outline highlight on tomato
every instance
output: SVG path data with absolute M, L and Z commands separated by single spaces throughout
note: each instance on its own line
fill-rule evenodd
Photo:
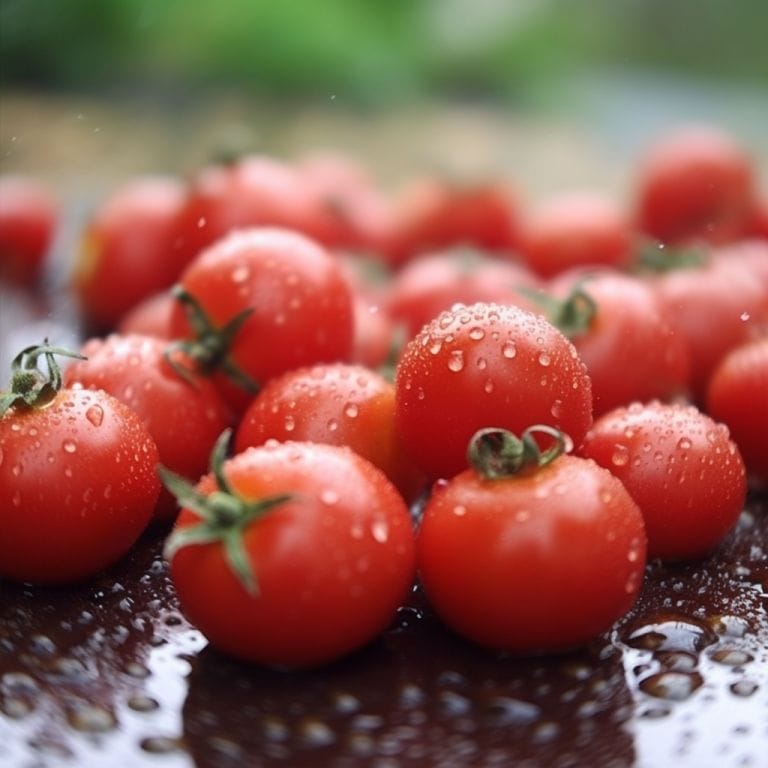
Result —
M 608 629 L 632 607 L 641 589 L 646 559 L 646 535 L 641 511 L 616 476 L 593 461 L 564 453 L 567 441 L 561 432 L 538 424 L 525 430 L 520 437 L 496 427 L 479 430 L 471 439 L 467 455 L 470 466 L 449 480 L 438 482 L 426 503 L 417 536 L 417 571 L 427 596 L 438 616 L 457 633 L 485 647 L 522 654 L 569 649 L 587 643 Z M 546 436 L 552 447 L 541 452 L 535 435 Z
M 10 387 L 0 395 L 0 577 L 39 584 L 61 584 L 86 580 L 116 562 L 131 548 L 151 519 L 161 486 L 155 469 L 159 458 L 156 445 L 137 413 L 103 390 L 91 391 L 64 388 L 56 355 L 74 356 L 78 354 L 45 343 L 22 350 L 14 360 Z M 38 368 L 41 359 L 47 365 L 47 374 Z
M 163 469 L 162 476 L 183 507 L 165 550 L 183 611 L 217 649 L 246 661 L 285 667 L 311 667 L 331 662 L 368 644 L 387 628 L 411 588 L 415 569 L 414 538 L 410 515 L 403 499 L 382 471 L 347 447 L 301 442 L 268 442 L 225 459 L 229 435 L 224 433 L 214 449 L 210 471 L 195 487 Z

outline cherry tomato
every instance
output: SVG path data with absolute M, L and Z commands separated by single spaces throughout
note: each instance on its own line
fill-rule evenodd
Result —
M 613 199 L 596 193 L 580 191 L 560 194 L 538 204 L 522 219 L 520 252 L 524 261 L 533 272 L 548 279 L 571 268 L 596 265 L 625 268 L 633 259 L 631 228 L 627 217 Z
M 171 286 L 177 278 L 183 266 L 178 253 L 177 219 L 185 197 L 185 186 L 176 178 L 160 176 L 136 177 L 113 191 L 96 209 L 87 225 L 83 236 L 80 255 L 72 276 L 72 286 L 84 318 L 93 332 L 112 331 L 123 315 L 144 298 Z
M 764 484 L 768 483 L 768 337 L 763 337 L 745 343 L 733 349 L 720 361 L 709 380 L 705 400 L 706 411 L 713 418 L 726 424 L 731 432 L 731 436 L 738 446 L 747 468 L 758 481 Z
M 21 285 L 30 285 L 39 279 L 49 252 L 58 221 L 58 203 L 51 189 L 43 182 L 27 176 L 4 175 L 0 177 L 0 279 Z
M 236 450 L 241 451 L 250 446 L 264 444 L 268 439 L 306 441 L 348 446 L 380 468 L 398 488 L 407 500 L 413 500 L 424 484 L 424 480 L 407 458 L 394 427 L 394 385 L 378 373 L 359 365 L 335 363 L 292 370 L 269 381 L 254 399 L 242 417 L 236 436 Z
M 201 310 L 206 322 L 191 329 L 186 305 L 178 304 L 172 316 L 171 327 L 174 336 L 200 341 L 194 353 L 213 354 L 213 359 L 199 360 L 203 366 L 230 362 L 255 385 L 294 368 L 315 363 L 349 360 L 353 349 L 354 325 L 352 296 L 339 263 L 320 245 L 300 233 L 274 228 L 256 228 L 232 233 L 216 243 L 195 258 L 182 275 L 179 285 Z M 232 323 L 236 331 L 231 338 L 218 337 L 219 346 L 212 348 L 211 324 L 220 329 Z M 227 399 L 236 408 L 242 410 L 250 398 L 229 388 Z M 200 321 L 199 312 L 193 324 Z
M 455 304 L 473 304 L 479 302 L 514 303 L 533 310 L 535 306 L 519 289 L 537 289 L 540 283 L 523 265 L 465 248 L 456 248 L 438 252 L 431 252 L 414 257 L 398 271 L 392 281 L 387 306 L 394 320 L 404 324 L 408 338 L 419 332 L 423 326 L 444 310 L 448 310 Z
M 140 417 L 157 445 L 160 461 L 172 471 L 196 481 L 206 470 L 211 450 L 220 433 L 232 423 L 232 416 L 212 382 L 183 368 L 181 373 L 172 366 L 173 358 L 166 359 L 167 342 L 150 336 L 113 334 L 105 338 L 92 338 L 85 343 L 80 352 L 88 359 L 75 361 L 68 366 L 64 374 L 65 386 L 106 391 L 132 408 Z M 169 492 L 162 492 L 153 515 L 156 521 L 167 522 L 173 519 L 178 511 L 176 501 Z
M 172 336 L 171 327 L 171 318 L 177 301 L 171 291 L 161 291 L 145 298 L 125 313 L 121 318 L 116 328 L 117 332 L 124 335 L 131 334 L 147 335 L 170 340 Z
M 249 449 L 225 461 L 213 460 L 214 472 L 204 477 L 194 491 L 181 489 L 182 510 L 166 550 L 183 611 L 217 649 L 237 657 L 264 664 L 297 667 L 317 666 L 341 657 L 370 642 L 388 626 L 412 585 L 415 565 L 414 538 L 408 508 L 382 472 L 350 449 L 314 443 L 272 443 Z
M 736 522 L 743 507 L 746 493 L 746 475 L 743 460 L 726 427 L 690 405 L 667 404 L 655 401 L 645 404 L 636 403 L 610 412 L 596 419 L 579 451 L 581 455 L 592 458 L 619 478 L 637 503 L 645 520 L 648 537 L 648 556 L 666 559 L 693 559 L 705 556 L 715 549 Z
M 690 368 L 687 343 L 682 334 L 675 331 L 670 316 L 654 290 L 643 280 L 611 270 L 601 270 L 575 278 L 567 274 L 562 275 L 549 285 L 551 292 L 564 296 L 560 302 L 554 302 L 547 317 L 570 338 L 586 366 L 591 380 L 595 416 L 636 400 L 646 401 L 654 398 L 669 400 L 687 393 Z
M 705 126 L 687 126 L 662 136 L 651 148 L 638 169 L 636 210 L 637 224 L 640 230 L 665 243 L 678 245 L 700 240 L 712 243 L 730 242 L 746 235 L 749 231 L 755 193 L 754 175 L 751 159 L 735 138 L 720 130 Z
M 136 413 L 115 398 L 102 391 L 59 389 L 61 378 L 53 355 L 62 351 L 45 345 L 24 350 L 14 362 L 16 370 L 10 391 L 0 393 L 0 576 L 26 582 L 56 584 L 85 580 L 114 563 L 128 551 L 149 523 L 161 487 L 156 471 L 158 452 L 154 441 Z M 37 358 L 45 357 L 49 367 L 48 380 L 36 368 Z
M 575 445 L 580 442 L 592 421 L 591 383 L 584 364 L 570 341 L 548 321 L 516 306 L 480 303 L 440 313 L 406 344 L 397 366 L 395 420 L 405 447 L 413 460 L 432 480 L 452 476 L 466 467 L 465 453 L 469 440 L 478 429 L 493 426 L 519 433 L 536 423 L 550 423 L 568 434 Z
M 425 591 L 437 614 L 456 632 L 486 647 L 520 653 L 561 650 L 584 644 L 606 630 L 633 605 L 641 588 L 646 556 L 646 537 L 641 512 L 618 479 L 591 460 L 562 455 L 529 465 L 521 456 L 521 463 L 489 472 L 483 463 L 497 464 L 482 457 L 452 479 L 437 484 L 426 504 L 417 537 L 417 568 Z M 500 438 L 498 429 L 479 432 L 472 442 L 494 439 L 497 453 L 510 438 Z

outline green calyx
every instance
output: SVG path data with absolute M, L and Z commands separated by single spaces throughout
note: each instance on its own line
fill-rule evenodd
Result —
M 0 416 L 4 415 L 11 407 L 18 409 L 27 409 L 42 408 L 51 402 L 62 386 L 62 377 L 61 370 L 55 358 L 58 355 L 82 360 L 87 359 L 78 353 L 61 347 L 51 346 L 46 339 L 42 344 L 29 346 L 20 351 L 11 364 L 11 378 L 9 390 L 0 394 Z M 47 374 L 39 369 L 40 357 L 46 361 Z
M 518 289 L 527 297 L 537 303 L 548 321 L 570 339 L 584 334 L 588 332 L 598 311 L 598 306 L 593 298 L 583 286 L 580 280 L 563 300 L 539 290 Z
M 546 466 L 568 450 L 570 441 L 562 431 L 546 425 L 533 425 L 524 431 L 520 437 L 507 430 L 499 428 L 485 428 L 477 431 L 470 440 L 467 454 L 468 462 L 483 478 L 491 480 L 511 477 L 528 470 Z M 553 444 L 545 451 L 541 450 L 534 436 L 535 432 L 545 434 L 554 439 Z
M 215 444 L 211 454 L 210 469 L 216 481 L 217 489 L 207 496 L 198 492 L 189 481 L 164 467 L 158 467 L 158 472 L 165 487 L 174 495 L 181 506 L 194 512 L 202 519 L 197 524 L 182 528 L 176 528 L 167 539 L 164 549 L 164 556 L 170 561 L 180 549 L 189 546 L 217 543 L 222 545 L 225 557 L 231 569 L 247 591 L 252 595 L 259 595 L 257 578 L 245 548 L 243 539 L 245 532 L 252 523 L 268 514 L 272 509 L 292 499 L 292 494 L 281 494 L 257 500 L 246 500 L 232 488 L 223 471 L 232 432 L 228 429 L 224 431 Z
M 635 262 L 635 268 L 642 272 L 661 273 L 684 269 L 699 267 L 706 262 L 706 252 L 702 246 L 696 245 L 685 247 L 677 246 L 673 247 L 651 240 L 640 245 Z
M 237 334 L 253 312 L 253 308 L 246 308 L 237 314 L 222 326 L 216 326 L 212 321 L 196 298 L 178 284 L 172 288 L 172 296 L 182 304 L 194 335 L 193 339 L 170 342 L 164 353 L 164 357 L 174 370 L 187 381 L 194 383 L 194 373 L 209 376 L 220 370 L 224 373 L 237 385 L 250 394 L 255 394 L 259 389 L 259 385 L 236 364 L 231 356 L 230 351 Z M 194 369 L 190 370 L 173 355 L 179 350 L 192 362 Z

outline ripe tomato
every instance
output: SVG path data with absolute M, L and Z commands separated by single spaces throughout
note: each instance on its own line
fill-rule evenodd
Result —
M 117 324 L 116 331 L 121 334 L 141 334 L 170 340 L 172 336 L 171 329 L 171 319 L 176 301 L 172 292 L 165 290 L 145 298 L 125 313 Z
M 544 278 L 550 278 L 569 269 L 594 265 L 617 267 L 626 267 L 633 259 L 631 232 L 627 216 L 612 199 L 592 192 L 570 192 L 548 199 L 535 206 L 523 219 L 521 229 L 520 252 L 524 261 L 533 272 Z
M 758 274 L 736 259 L 712 258 L 700 267 L 674 270 L 660 275 L 653 283 L 670 318 L 674 331 L 685 339 L 689 351 L 691 391 L 696 401 L 701 404 L 708 380 L 718 362 L 731 349 L 761 331 L 768 322 L 768 283 L 754 277 Z
M 580 442 L 592 421 L 591 383 L 585 367 L 574 347 L 562 333 L 542 317 L 515 306 L 480 303 L 442 312 L 406 344 L 397 366 L 395 420 L 404 445 L 414 462 L 432 479 L 452 476 L 466 467 L 465 452 L 470 439 L 478 429 L 493 426 L 519 433 L 536 423 L 550 423 L 568 434 L 575 445 Z
M 254 399 L 242 417 L 236 436 L 236 450 L 241 451 L 250 446 L 261 445 L 269 439 L 306 441 L 348 446 L 380 468 L 398 488 L 405 498 L 411 502 L 423 487 L 425 481 L 407 458 L 394 427 L 394 385 L 380 374 L 360 365 L 336 363 L 296 369 L 270 380 Z
M 85 343 L 80 352 L 87 358 L 71 362 L 64 374 L 64 382 L 67 387 L 104 390 L 129 406 L 139 415 L 157 445 L 160 461 L 171 470 L 191 480 L 197 480 L 206 470 L 211 450 L 220 433 L 232 423 L 232 415 L 211 381 L 191 373 L 181 376 L 165 357 L 168 342 L 149 336 L 112 334 L 106 338 L 92 338 Z M 162 492 L 154 513 L 155 521 L 167 522 L 173 519 L 178 511 L 176 501 L 169 492 Z
M 719 363 L 709 380 L 705 400 L 706 411 L 713 418 L 726 424 L 731 432 L 731 436 L 738 446 L 747 468 L 756 480 L 764 484 L 768 482 L 768 336 L 746 342 L 730 351 Z
M 195 359 L 203 368 L 216 369 L 217 365 L 228 361 L 258 385 L 287 370 L 305 365 L 349 359 L 353 349 L 354 325 L 352 295 L 340 265 L 329 252 L 312 240 L 296 232 L 274 228 L 257 228 L 235 232 L 216 243 L 194 259 L 181 276 L 180 286 L 202 309 L 207 321 L 207 327 L 191 327 L 186 305 L 177 304 L 171 319 L 172 334 L 176 337 L 200 341 L 193 353 L 213 353 L 212 357 Z M 212 345 L 211 323 L 220 329 L 240 316 L 243 321 L 232 339 L 216 340 L 218 346 Z M 242 409 L 250 398 L 231 389 L 227 396 L 235 408 Z
M 693 559 L 707 555 L 715 548 L 734 525 L 743 507 L 746 493 L 746 474 L 742 458 L 726 427 L 690 405 L 667 404 L 654 401 L 647 404 L 636 403 L 610 412 L 596 419 L 579 450 L 579 454 L 593 459 L 617 476 L 638 504 L 645 520 L 648 537 L 648 556 L 667 559 Z
M 46 184 L 30 177 L 5 175 L 0 178 L 0 279 L 23 285 L 30 285 L 40 278 L 58 222 L 58 204 L 52 192 Z
M 446 178 L 427 177 L 409 182 L 396 201 L 393 232 L 385 255 L 393 266 L 400 266 L 417 254 L 457 246 L 469 246 L 492 252 L 513 253 L 518 243 L 518 206 L 515 192 L 506 184 L 489 181 L 482 181 L 464 184 L 453 182 Z
M 584 644 L 606 630 L 632 606 L 641 587 L 646 557 L 646 537 L 641 513 L 618 479 L 591 460 L 562 454 L 546 461 L 488 473 L 480 460 L 448 481 L 437 483 L 426 505 L 417 537 L 417 571 L 436 613 L 458 633 L 486 647 L 521 653 L 560 650 Z M 499 430 L 489 430 L 476 435 L 472 442 L 491 438 L 497 443 L 496 452 L 505 451 L 510 438 L 499 438 Z
M 703 126 L 688 126 L 664 135 L 651 148 L 638 170 L 636 207 L 637 225 L 641 231 L 665 243 L 678 245 L 700 240 L 712 243 L 723 243 L 735 240 L 747 234 L 750 227 L 755 189 L 752 162 L 743 147 L 731 136 L 714 128 Z
M 135 178 L 113 191 L 94 211 L 85 229 L 81 244 L 81 251 L 72 276 L 72 287 L 87 325 L 95 332 L 113 330 L 123 315 L 143 299 L 174 284 L 182 268 L 176 238 L 177 219 L 185 197 L 185 188 L 181 181 L 171 177 L 146 176 Z
M 368 643 L 387 627 L 411 586 L 415 568 L 414 539 L 408 508 L 381 471 L 348 448 L 310 443 L 271 443 L 247 450 L 225 461 L 213 459 L 215 471 L 202 479 L 195 489 L 180 492 L 183 508 L 166 549 L 183 611 L 217 649 L 243 659 L 264 664 L 298 667 L 315 666 L 334 660 Z
M 15 362 L 16 369 L 11 389 L 0 396 L 0 576 L 41 584 L 57 584 L 84 580 L 111 565 L 127 552 L 148 524 L 160 490 L 156 469 L 158 458 L 157 447 L 136 413 L 106 392 L 58 389 L 61 379 L 53 355 L 60 350 L 45 346 L 24 350 Z M 44 356 L 50 368 L 48 381 L 35 368 L 39 356 Z
M 540 282 L 522 265 L 462 247 L 415 256 L 396 273 L 391 284 L 387 306 L 394 320 L 404 324 L 408 338 L 419 332 L 424 325 L 440 313 L 456 304 L 473 304 L 479 302 L 514 303 L 534 310 L 534 306 L 518 289 L 537 289 Z
M 635 400 L 646 401 L 654 398 L 668 400 L 685 394 L 688 387 L 689 371 L 688 346 L 683 336 L 675 331 L 667 311 L 653 289 L 641 279 L 610 270 L 602 270 L 574 278 L 569 274 L 562 275 L 550 284 L 551 292 L 564 296 L 560 302 L 555 302 L 546 317 L 570 337 L 586 367 L 591 380 L 595 416 Z

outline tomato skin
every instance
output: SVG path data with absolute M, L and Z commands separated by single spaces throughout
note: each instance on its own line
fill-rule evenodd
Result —
M 147 335 L 169 340 L 172 338 L 171 327 L 171 319 L 176 301 L 174 297 L 170 291 L 162 291 L 145 298 L 125 313 L 121 318 L 116 328 L 116 332 L 124 335 L 133 334 Z
M 523 260 L 534 273 L 544 278 L 550 278 L 569 269 L 593 265 L 621 268 L 628 266 L 633 258 L 631 232 L 627 216 L 612 199 L 592 192 L 579 191 L 562 194 L 543 201 L 535 207 L 523 218 L 520 249 Z
M 19 285 L 32 285 L 40 278 L 58 222 L 58 202 L 46 184 L 31 177 L 23 176 L 3 175 L 0 179 L 0 278 Z
M 705 556 L 715 549 L 736 522 L 745 502 L 746 490 L 746 474 L 743 460 L 726 427 L 691 405 L 667 404 L 655 401 L 645 404 L 637 403 L 614 410 L 596 419 L 579 450 L 580 455 L 592 458 L 619 478 L 637 503 L 644 517 L 648 536 L 648 556 L 674 560 L 696 559 Z
M 261 385 L 275 375 L 304 365 L 350 359 L 354 341 L 354 320 L 352 294 L 341 267 L 331 254 L 316 242 L 295 231 L 264 227 L 234 232 L 217 242 L 194 259 L 181 276 L 180 285 L 200 303 L 207 314 L 217 325 L 222 326 L 242 311 L 250 308 L 251 314 L 240 329 L 230 350 L 232 359 L 249 376 Z M 171 318 L 171 333 L 178 338 L 190 337 L 190 327 L 182 305 L 177 304 Z M 243 408 L 250 398 L 241 396 L 234 402 L 235 407 Z M 236 398 L 231 386 L 227 397 Z
M 448 481 L 437 483 L 426 505 L 417 537 L 417 570 L 429 599 L 439 616 L 458 633 L 485 647 L 521 653 L 563 650 L 586 643 L 609 627 L 633 605 L 641 587 L 646 555 L 646 539 L 641 512 L 616 477 L 592 461 L 564 454 L 543 468 L 489 481 L 470 468 Z
M 270 439 L 317 442 L 335 445 L 346 445 L 381 469 L 398 488 L 406 500 L 413 501 L 424 485 L 424 479 L 407 458 L 394 427 L 394 385 L 380 374 L 361 365 L 337 363 L 296 369 L 273 379 L 259 392 L 242 417 L 236 436 L 235 449 L 242 451 L 249 446 L 260 445 Z
M 744 343 L 733 349 L 720 361 L 708 383 L 705 401 L 706 411 L 713 419 L 725 423 L 731 432 L 731 436 L 738 446 L 747 468 L 757 482 L 768 484 L 768 382 L 768 336 Z
M 155 470 L 158 460 L 157 447 L 135 412 L 106 393 L 62 389 L 46 407 L 24 411 L 12 408 L 0 418 L 0 543 L 0 575 L 14 580 L 43 584 L 61 584 L 85 580 L 118 560 L 131 547 L 148 524 L 161 487 Z
M 73 361 L 64 372 L 64 385 L 94 390 L 102 389 L 131 407 L 140 417 L 157 445 L 160 463 L 177 473 L 195 482 L 207 470 L 210 451 L 217 438 L 232 423 L 233 417 L 210 380 L 191 374 L 192 380 L 188 381 L 175 371 L 164 357 L 167 342 L 150 336 L 112 334 L 105 338 L 92 338 L 83 345 L 81 352 L 87 359 Z M 164 489 L 159 497 L 154 516 L 155 522 L 167 522 L 175 518 L 178 508 L 175 499 Z
M 113 330 L 126 312 L 147 297 L 172 285 L 182 269 L 177 240 L 177 221 L 185 196 L 185 188 L 181 181 L 173 177 L 159 176 L 143 176 L 134 178 L 114 190 L 94 211 L 83 233 L 80 256 L 72 275 L 72 287 L 86 322 L 94 333 Z
M 425 326 L 405 347 L 397 366 L 395 420 L 406 450 L 430 480 L 453 476 L 466 467 L 466 447 L 477 429 L 494 426 L 519 434 L 533 424 L 547 423 L 564 431 L 576 445 L 580 442 L 592 421 L 591 383 L 585 367 L 573 346 L 562 333 L 542 317 L 515 306 L 479 303 L 444 312 Z
M 667 244 L 682 245 L 698 240 L 718 244 L 734 241 L 748 233 L 755 194 L 752 163 L 746 152 L 731 135 L 704 125 L 683 127 L 660 138 L 650 149 L 640 166 L 636 183 L 636 207 L 637 225 L 640 230 Z
M 592 384 L 594 415 L 598 416 L 614 408 L 637 400 L 644 401 L 656 398 L 668 400 L 685 395 L 688 389 L 690 368 L 688 345 L 683 335 L 674 328 L 672 319 L 653 288 L 641 279 L 610 270 L 599 270 L 576 279 L 580 287 L 595 303 L 596 311 L 588 327 L 582 332 L 573 333 L 571 339 L 587 368 Z M 576 282 L 568 275 L 562 275 L 549 285 L 553 293 L 567 297 Z
M 246 498 L 261 498 L 284 493 L 294 494 L 294 499 L 279 505 L 246 529 L 243 542 L 259 583 L 259 593 L 248 593 L 224 559 L 220 543 L 182 547 L 171 559 L 171 572 L 184 612 L 214 646 L 241 659 L 271 665 L 307 667 L 328 663 L 368 643 L 387 627 L 411 587 L 415 569 L 414 538 L 409 513 L 401 497 L 381 471 L 349 449 L 321 444 L 272 442 L 237 454 L 224 463 L 224 471 L 233 489 Z M 192 525 L 200 519 L 189 510 L 182 510 L 176 528 Z M 209 494 L 216 485 L 209 474 L 197 486 L 202 493 Z

